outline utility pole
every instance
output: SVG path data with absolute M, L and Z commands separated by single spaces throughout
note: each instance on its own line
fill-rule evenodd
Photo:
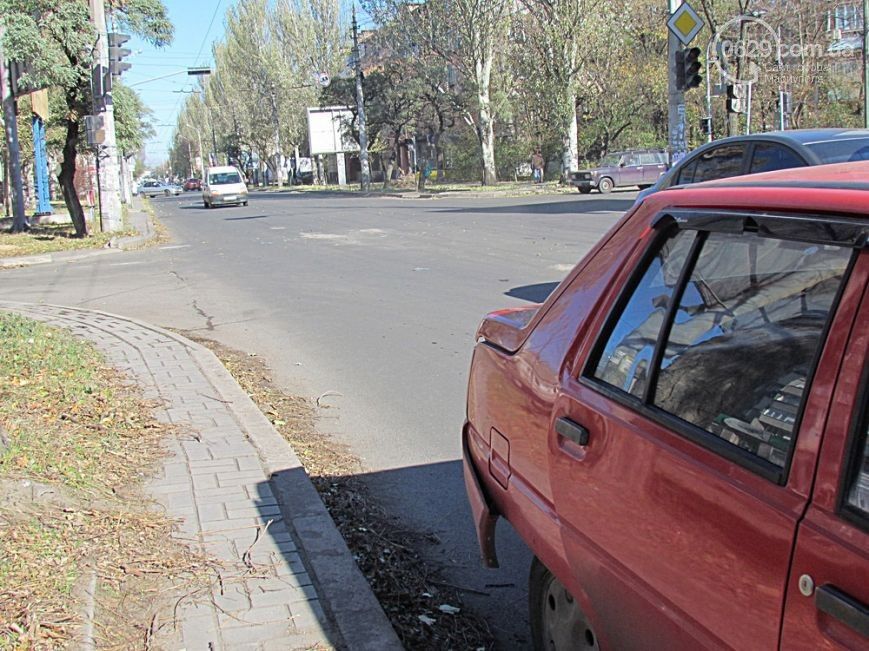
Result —
M 122 230 L 122 217 L 119 180 L 118 150 L 116 142 L 114 113 L 110 89 L 106 89 L 103 100 L 98 108 L 102 112 L 105 135 L 103 145 L 97 149 L 96 156 L 100 159 L 99 170 L 100 210 L 102 229 L 111 232 Z M 94 65 L 100 65 L 104 71 L 109 68 L 108 38 L 106 26 L 104 0 L 90 0 L 91 19 L 96 29 L 98 37 L 95 47 Z
M 12 207 L 13 217 L 12 232 L 22 232 L 27 229 L 20 161 L 20 148 L 18 139 L 16 101 L 12 94 L 11 86 L 8 77 L 9 70 L 0 43 L 0 94 L 2 94 L 3 113 L 7 150 L 9 154 L 9 177 L 12 183 Z M 0 40 L 3 35 L 2 28 L 0 28 Z
M 367 129 L 364 110 L 364 99 L 362 83 L 362 66 L 358 42 L 358 28 L 354 1 L 352 15 L 352 30 L 354 54 L 358 124 L 360 152 L 361 182 L 361 190 L 367 193 L 370 189 L 370 174 Z
M 679 88 L 677 82 L 676 57 L 682 46 L 678 38 L 672 31 L 668 29 L 668 149 L 670 157 L 670 164 L 673 165 L 687 153 L 687 144 L 685 136 L 686 126 L 686 117 L 684 91 Z M 668 0 L 668 15 L 672 15 L 682 4 L 682 0 Z

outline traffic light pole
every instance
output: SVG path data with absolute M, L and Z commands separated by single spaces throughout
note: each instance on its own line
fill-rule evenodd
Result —
M 120 178 L 118 160 L 118 149 L 116 145 L 115 124 L 111 93 L 107 89 L 101 108 L 104 121 L 105 139 L 102 146 L 97 152 L 99 163 L 100 172 L 99 177 L 100 211 L 102 230 L 110 232 L 119 231 L 123 228 L 120 192 Z M 108 40 L 105 17 L 104 0 L 90 0 L 91 19 L 96 29 L 98 37 L 95 49 L 94 65 L 100 65 L 105 69 L 109 69 Z
M 686 116 L 684 96 L 684 91 L 680 89 L 677 80 L 677 67 L 676 63 L 677 53 L 681 51 L 681 43 L 677 37 L 672 31 L 668 30 L 668 149 L 671 165 L 675 164 L 687 153 L 686 130 Z M 668 0 L 669 15 L 673 14 L 682 4 L 682 0 Z

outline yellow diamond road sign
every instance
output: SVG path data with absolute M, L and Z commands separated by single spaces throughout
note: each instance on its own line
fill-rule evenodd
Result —
M 685 2 L 675 11 L 671 15 L 667 24 L 669 28 L 683 44 L 687 46 L 695 37 L 704 26 L 704 22 L 689 4 Z

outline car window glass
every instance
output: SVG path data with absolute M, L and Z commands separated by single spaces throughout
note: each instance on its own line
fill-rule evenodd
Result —
M 804 161 L 794 152 L 789 148 L 778 144 L 760 143 L 755 146 L 750 169 L 750 173 L 757 173 L 804 166 Z
M 635 166 L 639 164 L 638 157 L 632 154 L 628 154 L 630 155 L 625 155 L 622 159 L 622 163 L 626 166 Z
M 659 161 L 656 154 L 650 153 L 644 153 L 639 155 L 639 163 L 642 165 L 657 165 Z
M 211 185 L 234 184 L 241 183 L 241 179 L 238 173 L 232 172 L 226 172 L 222 173 L 216 173 L 209 175 L 209 184 Z
M 807 145 L 812 151 L 820 157 L 825 164 L 845 162 L 851 162 L 869 160 L 869 138 L 865 137 L 823 142 L 811 143 Z
M 640 397 L 644 394 L 648 371 L 659 330 L 664 319 L 670 299 L 687 256 L 695 234 L 688 231 L 679 231 L 667 239 L 653 258 L 613 328 L 594 373 L 596 378 L 636 396 Z
M 794 428 L 808 379 L 829 314 L 850 260 L 850 249 L 762 238 L 752 234 L 709 234 L 682 296 L 666 344 L 652 402 L 658 407 L 776 465 L 784 467 L 793 441 Z
M 692 183 L 698 164 L 698 160 L 695 160 L 687 164 L 679 171 L 677 179 L 674 183 L 675 185 L 688 184 Z
M 745 145 L 739 144 L 722 146 L 703 153 L 696 159 L 696 166 L 691 178 L 680 179 L 680 183 L 698 183 L 704 181 L 726 178 L 742 174 L 742 168 Z

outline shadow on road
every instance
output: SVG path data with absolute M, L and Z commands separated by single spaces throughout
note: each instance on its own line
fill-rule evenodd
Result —
M 270 215 L 254 215 L 250 216 L 230 217 L 224 218 L 225 221 L 235 221 L 248 220 L 268 218 Z
M 503 293 L 504 295 L 535 303 L 543 303 L 561 282 L 547 282 L 515 287 Z

